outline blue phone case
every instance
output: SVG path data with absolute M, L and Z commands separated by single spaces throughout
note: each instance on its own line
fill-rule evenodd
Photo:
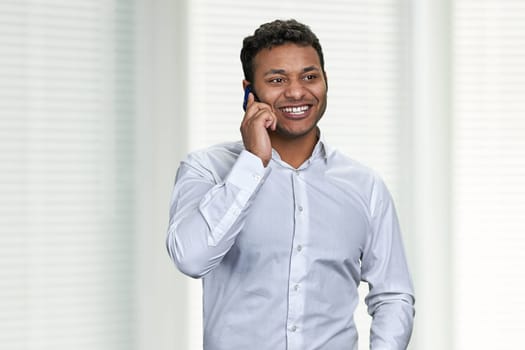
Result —
M 243 107 L 244 111 L 246 111 L 249 95 L 252 90 L 251 85 L 247 85 L 244 91 Z

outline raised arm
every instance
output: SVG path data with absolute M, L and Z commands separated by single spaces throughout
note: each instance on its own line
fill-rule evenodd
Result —
M 166 244 L 169 254 L 181 272 L 195 278 L 201 277 L 218 265 L 234 243 L 236 237 L 242 229 L 245 215 L 254 196 L 261 186 L 265 177 L 269 174 L 269 169 L 264 168 L 260 159 L 247 151 L 242 151 L 232 166 L 230 171 L 222 178 L 212 166 L 205 161 L 194 156 L 190 156 L 186 161 L 182 162 L 178 171 L 172 196 L 170 210 L 170 220 Z

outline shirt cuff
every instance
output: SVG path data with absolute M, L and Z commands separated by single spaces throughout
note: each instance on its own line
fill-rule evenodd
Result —
M 210 233 L 208 237 L 208 246 L 217 246 L 225 237 L 228 232 L 234 233 L 230 230 L 243 211 L 249 204 L 251 199 L 261 186 L 271 170 L 269 167 L 264 168 L 261 159 L 247 151 L 242 151 L 224 182 L 226 186 L 222 186 L 217 189 L 222 192 L 221 201 L 211 205 L 211 197 L 205 199 L 200 208 L 201 212 L 207 221 L 210 228 Z
M 262 183 L 269 173 L 269 168 L 264 167 L 261 159 L 247 150 L 243 150 L 240 154 L 231 171 L 224 181 L 232 184 L 240 189 L 244 192 L 251 194 L 256 190 L 258 186 Z

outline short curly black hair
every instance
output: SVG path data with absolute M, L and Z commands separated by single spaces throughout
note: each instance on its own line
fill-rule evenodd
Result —
M 253 61 L 258 52 L 262 50 L 289 43 L 294 43 L 303 46 L 312 46 L 318 54 L 322 70 L 324 74 L 324 58 L 321 46 L 318 38 L 307 25 L 301 23 L 293 19 L 287 20 L 277 20 L 263 24 L 255 31 L 253 35 L 244 38 L 240 56 L 245 79 L 253 83 L 254 72 L 253 65 Z

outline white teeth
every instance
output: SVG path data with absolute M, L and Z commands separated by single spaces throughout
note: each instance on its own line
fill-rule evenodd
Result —
M 309 108 L 309 106 L 305 105 L 307 106 L 289 107 L 285 107 L 281 109 L 286 113 L 289 113 L 298 114 L 302 113 L 308 110 Z

